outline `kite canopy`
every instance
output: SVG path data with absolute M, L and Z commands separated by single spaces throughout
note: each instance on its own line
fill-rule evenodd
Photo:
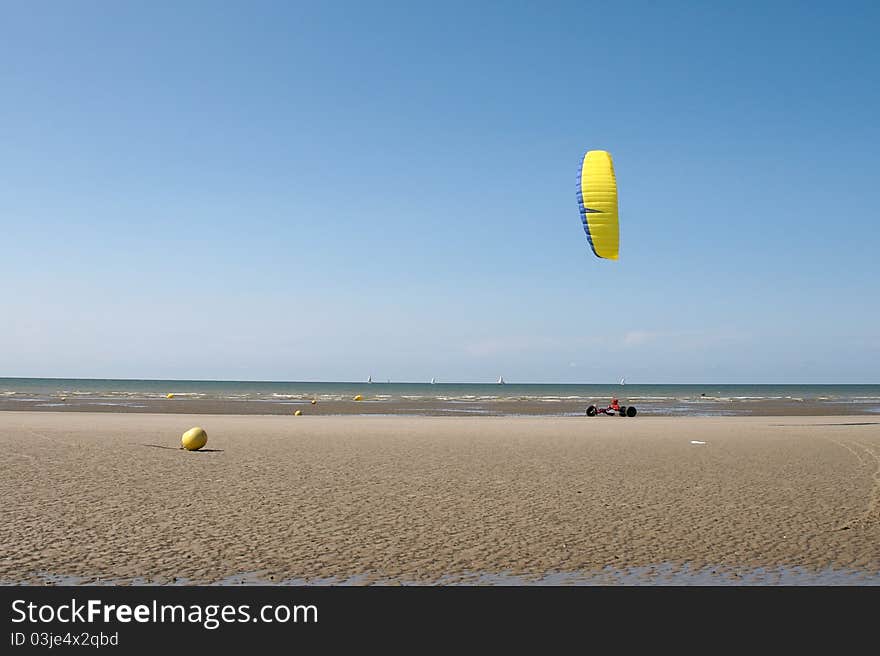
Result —
M 611 154 L 605 151 L 588 151 L 583 157 L 578 178 L 577 198 L 584 229 L 592 249 L 597 257 L 618 260 L 619 245 L 618 198 L 616 181 Z

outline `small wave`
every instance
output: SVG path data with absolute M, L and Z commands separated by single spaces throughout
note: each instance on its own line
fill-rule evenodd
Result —
M 411 411 L 413 412 L 436 413 L 446 413 L 465 414 L 484 415 L 490 414 L 493 412 L 489 409 L 477 408 L 416 408 Z
M 87 403 L 86 405 L 108 406 L 119 407 L 144 408 L 146 407 L 145 405 L 122 402 L 108 402 L 104 401 L 102 402 L 95 402 Z

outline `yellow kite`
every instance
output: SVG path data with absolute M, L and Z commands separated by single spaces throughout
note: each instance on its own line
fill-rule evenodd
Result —
M 587 152 L 583 157 L 578 178 L 577 198 L 584 229 L 595 256 L 607 259 L 618 260 L 619 246 L 618 195 L 612 158 L 609 152 L 597 150 Z

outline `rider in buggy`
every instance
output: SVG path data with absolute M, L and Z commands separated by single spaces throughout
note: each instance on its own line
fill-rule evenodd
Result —
M 603 408 L 592 405 L 588 407 L 586 412 L 587 416 L 593 417 L 599 414 L 604 414 L 609 416 L 634 417 L 637 413 L 635 406 L 621 406 L 617 398 L 612 398 L 611 402 L 608 406 Z

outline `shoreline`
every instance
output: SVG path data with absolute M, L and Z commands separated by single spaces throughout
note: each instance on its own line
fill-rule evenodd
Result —
M 377 415 L 420 417 L 425 416 L 519 416 L 552 417 L 583 416 L 588 404 L 607 405 L 609 399 L 587 400 L 555 400 L 514 399 L 469 401 L 424 399 L 408 401 L 365 398 L 361 401 L 347 400 L 321 400 L 312 406 L 310 399 L 292 400 L 229 400 L 180 398 L 166 399 L 121 399 L 112 397 L 15 399 L 0 397 L 0 412 L 35 412 L 149 414 L 205 414 L 258 416 L 263 415 L 291 415 L 299 409 L 304 414 L 320 416 L 354 416 Z M 666 417 L 703 416 L 874 416 L 880 420 L 880 405 L 864 403 L 821 401 L 778 400 L 758 400 L 679 402 L 633 401 L 641 416 Z M 621 403 L 631 405 L 621 396 Z
M 224 584 L 347 581 L 351 584 L 517 584 L 521 580 L 550 585 L 667 583 L 748 584 L 799 582 L 880 585 L 880 422 L 862 416 L 784 417 L 638 417 L 626 420 L 577 417 L 533 417 L 285 416 L 112 413 L 0 412 L 0 492 L 4 499 L 0 517 L 5 533 L 0 583 Z M 196 453 L 179 450 L 180 433 L 201 424 L 209 434 L 208 447 Z

